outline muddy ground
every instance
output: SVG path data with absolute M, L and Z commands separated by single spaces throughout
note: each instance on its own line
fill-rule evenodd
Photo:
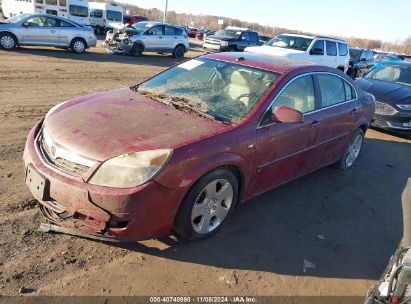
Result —
M 121 246 L 86 240 L 65 235 L 39 233 L 35 230 L 44 220 L 23 181 L 24 173 L 22 158 L 25 139 L 30 129 L 52 106 L 75 96 L 133 85 L 175 63 L 169 56 L 151 54 L 138 58 L 108 55 L 100 48 L 93 48 L 83 55 L 76 55 L 59 49 L 26 47 L 12 52 L 0 51 L 0 295 L 17 295 L 23 285 L 31 295 L 353 295 L 362 296 L 379 276 L 401 238 L 402 228 L 400 195 L 411 172 L 411 140 L 373 130 L 369 131 L 360 157 L 354 169 L 347 171 L 325 168 L 258 197 L 239 207 L 219 234 L 206 241 L 188 244 L 169 237 Z M 315 267 L 303 271 L 304 260 L 314 263 Z M 202 53 L 196 49 L 187 55 L 194 56 Z

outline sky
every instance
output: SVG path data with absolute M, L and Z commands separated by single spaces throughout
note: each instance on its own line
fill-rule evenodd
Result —
M 223 16 L 261 24 L 310 32 L 326 35 L 334 35 L 338 36 L 377 39 L 389 42 L 401 42 L 411 35 L 411 0 L 276 0 L 255 0 L 251 1 L 241 0 L 169 0 L 168 9 L 181 13 L 186 13 Z M 164 10 L 166 0 L 119 0 L 145 8 L 156 8 Z

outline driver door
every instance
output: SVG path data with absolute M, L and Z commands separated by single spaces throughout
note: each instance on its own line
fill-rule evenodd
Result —
M 320 114 L 316 111 L 318 108 L 318 103 L 313 78 L 311 75 L 307 75 L 294 78 L 288 82 L 276 97 L 264 115 L 257 130 L 257 143 L 256 147 L 257 157 L 257 176 L 254 188 L 255 193 L 261 193 L 274 187 L 297 177 L 316 168 L 319 162 L 318 157 L 313 148 L 319 143 L 319 128 Z M 283 123 L 274 121 L 272 113 L 278 106 L 286 106 L 297 110 L 303 113 L 304 123 Z
M 145 48 L 147 51 L 154 50 L 160 50 L 166 48 L 165 44 L 166 42 L 164 38 L 164 26 L 162 25 L 156 25 L 150 28 L 144 33 L 142 38 L 144 42 Z
M 241 36 L 240 37 L 240 41 L 238 45 L 238 50 L 243 51 L 245 48 L 250 46 L 250 37 L 248 32 L 243 32 Z
M 59 42 L 59 28 L 57 19 L 50 17 L 45 17 L 41 16 L 39 17 L 34 17 L 30 19 L 23 23 L 22 28 L 22 38 L 20 42 L 23 44 L 38 45 L 57 45 Z

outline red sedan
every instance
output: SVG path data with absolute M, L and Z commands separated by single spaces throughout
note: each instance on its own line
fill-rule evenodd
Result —
M 196 28 L 190 28 L 188 31 L 188 36 L 191 38 L 196 38 L 196 35 L 198 31 Z
M 262 54 L 232 53 L 217 53 L 196 58 L 171 68 L 136 86 L 79 97 L 56 106 L 30 131 L 25 148 L 26 183 L 41 206 L 42 211 L 53 223 L 51 230 L 109 240 L 139 240 L 168 234 L 173 230 L 187 240 L 200 240 L 215 234 L 238 204 L 272 188 L 322 167 L 335 163 L 343 169 L 351 168 L 359 155 L 364 135 L 374 114 L 374 97 L 365 93 L 345 74 L 335 69 Z

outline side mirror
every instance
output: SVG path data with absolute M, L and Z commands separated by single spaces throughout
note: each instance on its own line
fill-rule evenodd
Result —
M 27 22 L 25 22 L 21 25 L 25 28 L 29 27 L 29 23 Z
M 361 58 L 360 61 L 362 62 L 366 62 L 366 59 L 365 58 Z
M 299 111 L 295 109 L 289 107 L 283 106 L 279 106 L 281 107 L 276 107 L 272 114 L 273 121 L 274 120 L 283 123 L 303 123 L 304 119 L 303 114 Z
M 364 72 L 359 75 L 360 78 L 365 78 L 363 77 L 367 74 Z
M 324 53 L 322 49 L 318 48 L 313 48 L 312 50 L 311 48 L 310 55 L 324 55 Z

